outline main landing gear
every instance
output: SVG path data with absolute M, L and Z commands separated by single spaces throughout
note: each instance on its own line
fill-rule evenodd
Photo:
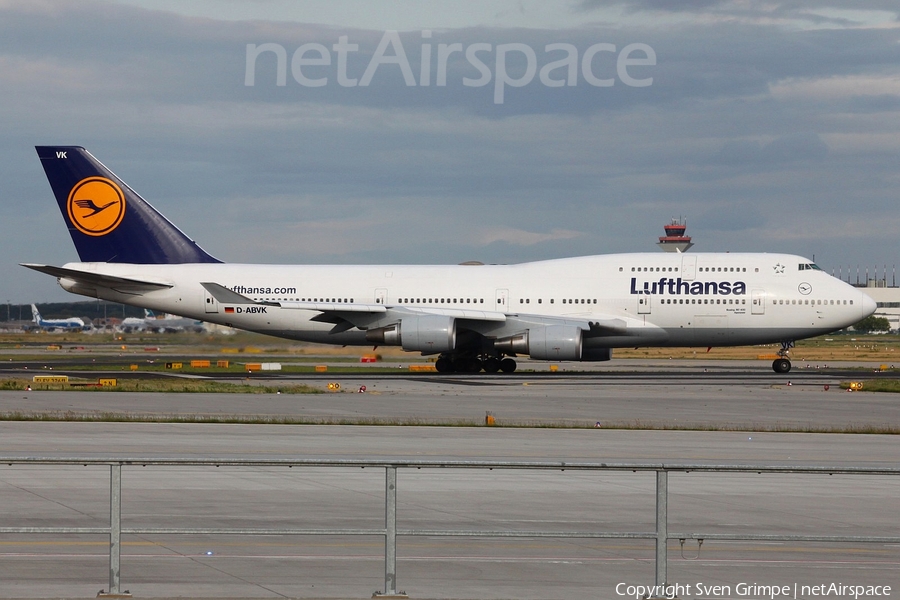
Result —
M 794 341 L 783 341 L 781 344 L 781 349 L 777 352 L 779 358 L 774 361 L 772 365 L 774 372 L 781 374 L 788 373 L 791 369 L 791 363 L 789 359 L 789 350 L 794 347 Z
M 507 357 L 503 358 L 495 356 L 453 355 L 443 352 L 435 362 L 435 369 L 440 373 L 478 373 L 482 371 L 489 373 L 513 373 L 517 366 L 515 360 Z

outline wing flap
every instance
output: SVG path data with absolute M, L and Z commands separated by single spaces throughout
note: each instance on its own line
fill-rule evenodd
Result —
M 627 323 L 624 319 L 616 318 L 610 318 L 606 319 L 588 321 L 589 328 L 584 332 L 587 337 L 595 337 L 615 335 L 628 335 Z
M 450 316 L 458 319 L 462 319 L 480 321 L 503 322 L 507 321 L 507 315 L 501 312 L 465 309 L 443 308 L 430 308 L 426 307 L 420 308 L 403 308 L 419 314 Z
M 286 309 L 319 311 L 325 313 L 385 313 L 389 309 L 385 305 L 379 304 L 349 303 L 313 302 L 281 302 L 277 304 Z

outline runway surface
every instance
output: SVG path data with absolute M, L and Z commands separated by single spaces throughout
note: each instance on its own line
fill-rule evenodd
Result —
M 724 371 L 681 374 L 640 373 L 610 377 L 437 378 L 433 377 L 338 378 L 344 391 L 365 384 L 368 392 L 312 395 L 244 395 L 0 392 L 0 410 L 65 411 L 187 414 L 350 416 L 361 419 L 483 420 L 485 410 L 510 421 L 669 423 L 678 420 L 700 424 L 828 427 L 848 424 L 900 424 L 893 396 L 823 390 L 831 375 L 796 376 L 788 387 L 784 376 Z M 459 459 L 535 461 L 754 463 L 897 466 L 900 462 L 897 436 L 725 431 L 651 431 L 584 428 L 317 426 L 216 424 L 0 422 L 1 454 L 39 456 Z M 122 587 L 141 597 L 257 597 L 366 598 L 383 587 L 383 541 L 377 537 L 236 536 L 130 536 L 123 538 Z M 332 469 L 145 467 L 123 468 L 123 525 L 135 527 L 384 527 L 384 472 L 380 469 Z M 398 520 L 401 528 L 522 530 L 647 531 L 655 530 L 655 481 L 652 473 L 527 472 L 426 469 L 401 471 L 398 476 Z M 413 598 L 620 598 L 616 585 L 653 583 L 652 541 L 545 538 L 508 539 L 401 537 L 396 584 Z M 670 531 L 898 536 L 900 481 L 897 477 L 691 473 L 670 475 L 669 526 Z M 737 593 L 739 582 L 778 585 L 837 583 L 900 586 L 900 549 L 895 545 L 707 541 L 699 549 L 696 542 L 670 542 L 669 582 L 695 585 L 683 598 L 761 597 Z M 103 536 L 0 536 L 0 597 L 92 597 L 106 585 L 107 549 Z M 29 467 L 0 465 L 0 526 L 100 526 L 108 523 L 108 469 L 101 467 Z M 698 582 L 731 586 L 731 596 L 695 593 Z
M 254 416 L 330 422 L 452 424 L 484 422 L 486 412 L 491 412 L 501 425 L 561 425 L 648 428 L 716 428 L 758 430 L 829 431 L 839 430 L 866 431 L 900 424 L 900 404 L 892 394 L 849 393 L 839 390 L 841 380 L 875 378 L 873 371 L 839 368 L 798 370 L 788 376 L 775 374 L 757 363 L 747 364 L 721 361 L 701 367 L 661 361 L 626 370 L 579 373 L 457 376 L 415 375 L 405 372 L 394 375 L 374 374 L 274 375 L 261 379 L 256 373 L 243 381 L 251 383 L 305 383 L 326 392 L 329 381 L 341 384 L 340 392 L 307 395 L 249 394 L 161 394 L 148 403 L 146 394 L 84 390 L 76 393 L 0 391 L 0 413 L 70 412 L 74 414 L 118 413 L 142 416 L 167 415 Z M 364 385 L 366 393 L 356 393 Z

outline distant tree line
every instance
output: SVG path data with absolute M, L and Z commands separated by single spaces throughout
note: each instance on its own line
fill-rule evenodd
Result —
M 853 329 L 858 332 L 867 333 L 872 333 L 889 332 L 891 329 L 889 320 L 884 317 L 878 317 L 874 315 L 870 315 L 853 326 Z

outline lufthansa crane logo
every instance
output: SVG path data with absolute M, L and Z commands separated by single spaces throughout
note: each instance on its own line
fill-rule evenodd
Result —
M 115 182 L 103 177 L 89 177 L 78 182 L 72 189 L 69 195 L 67 205 L 68 215 L 72 224 L 82 233 L 92 236 L 103 236 L 115 230 L 122 221 L 125 211 L 125 199 L 122 190 Z

